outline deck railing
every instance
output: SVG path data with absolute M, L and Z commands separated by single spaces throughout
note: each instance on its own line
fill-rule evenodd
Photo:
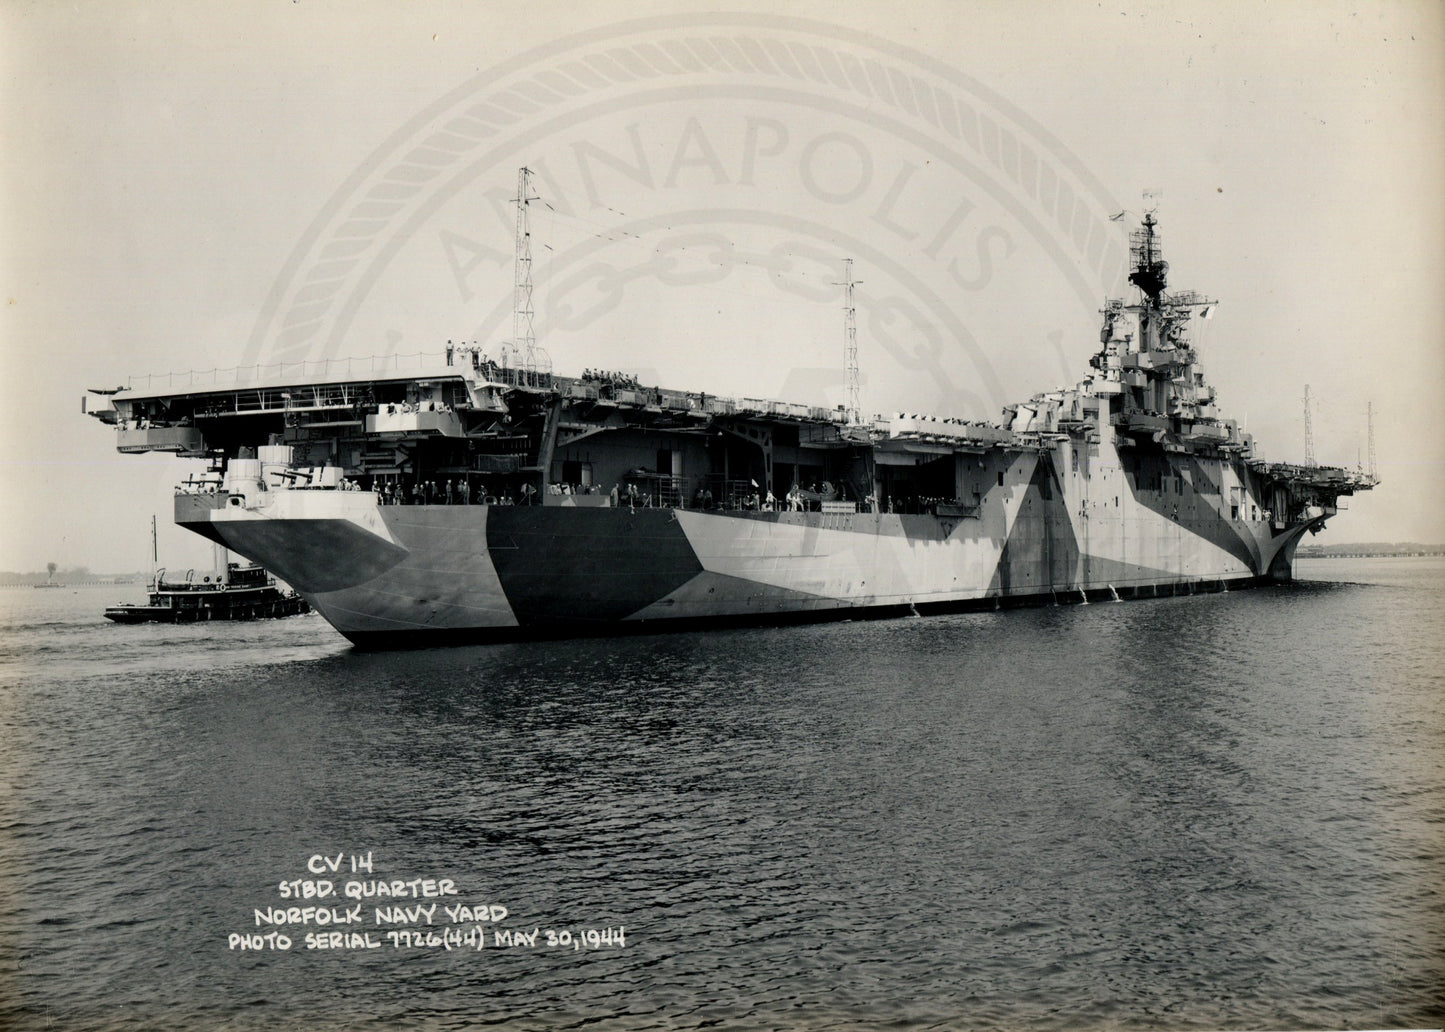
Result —
M 445 352 L 419 352 L 414 354 L 335 358 L 315 361 L 284 362 L 133 376 L 128 379 L 127 390 L 146 390 L 160 388 L 215 387 L 238 387 L 288 378 L 304 381 L 349 376 L 363 377 L 415 371 L 448 369 Z

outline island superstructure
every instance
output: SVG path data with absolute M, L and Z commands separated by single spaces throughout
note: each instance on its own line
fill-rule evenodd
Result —
M 450 344 L 432 356 L 349 359 L 134 381 L 93 414 L 116 427 L 120 452 L 164 451 L 210 463 L 176 490 L 175 521 L 274 571 L 358 647 L 379 648 L 716 624 L 1170 594 L 1288 579 L 1298 541 L 1337 512 L 1339 498 L 1373 486 L 1372 476 L 1339 468 L 1264 462 L 1235 423 L 1221 416 L 1200 368 L 1190 329 L 1213 302 L 1195 293 L 1170 293 L 1152 214 L 1132 236 L 1130 280 L 1138 296 L 1105 302 L 1098 348 L 1083 382 L 1007 407 L 995 423 L 901 413 L 861 422 L 851 410 L 652 386 L 610 370 L 557 376 L 528 349 Z

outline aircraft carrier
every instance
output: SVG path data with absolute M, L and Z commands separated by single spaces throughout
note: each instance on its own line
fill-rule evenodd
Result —
M 217 374 L 149 378 L 103 396 L 93 415 L 115 427 L 121 453 L 161 451 L 210 462 L 176 489 L 175 521 L 274 571 L 359 648 L 382 648 L 937 610 L 1218 590 L 1289 578 L 1297 543 L 1336 513 L 1340 498 L 1374 485 L 1362 471 L 1261 461 L 1236 423 L 1220 416 L 1190 333 L 1214 302 L 1194 292 L 1171 293 L 1151 214 L 1132 236 L 1130 281 L 1137 296 L 1104 302 L 1098 349 L 1082 382 L 1011 406 L 990 423 L 903 413 L 863 420 L 855 403 L 834 408 L 649 386 L 617 370 L 557 376 L 515 341 L 492 348 L 451 345 L 431 356 L 339 359 Z

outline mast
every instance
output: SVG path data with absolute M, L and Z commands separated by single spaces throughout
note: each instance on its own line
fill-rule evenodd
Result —
M 1316 462 L 1312 426 L 1310 389 L 1307 383 L 1304 388 L 1303 404 L 1304 408 L 1305 454 L 1305 465 L 1309 467 L 1316 467 Z
M 844 310 L 845 316 L 844 339 L 846 390 L 845 419 L 849 425 L 856 425 L 861 421 L 858 359 L 856 333 L 856 312 L 853 294 L 855 283 L 852 277 L 852 257 L 843 259 L 845 276 L 843 283 L 845 298 Z
M 1149 307 L 1156 307 L 1167 283 L 1168 263 L 1162 259 L 1159 239 L 1155 231 L 1156 222 L 1154 211 L 1145 212 L 1142 227 L 1131 234 L 1131 255 L 1133 266 L 1128 280 L 1141 289 L 1151 303 Z
M 1375 441 L 1373 421 L 1373 404 L 1371 400 L 1367 405 L 1367 436 L 1368 458 L 1368 474 L 1373 481 L 1378 481 L 1378 474 Z
M 513 343 L 521 351 L 527 383 L 536 385 L 536 346 L 534 325 L 532 269 L 529 211 L 531 170 L 524 166 L 518 172 L 515 263 L 514 318 Z

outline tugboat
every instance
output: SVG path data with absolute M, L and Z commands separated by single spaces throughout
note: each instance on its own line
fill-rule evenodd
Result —
M 185 581 L 166 581 L 164 569 L 155 569 L 155 521 L 153 517 L 152 533 L 154 573 L 149 584 L 149 599 L 146 604 L 120 603 L 103 611 L 106 618 L 119 623 L 165 622 L 186 623 L 201 621 L 270 619 L 303 614 L 310 611 L 309 603 L 293 591 L 282 589 L 274 578 L 260 565 L 217 561 L 217 573 L 204 575 L 197 582 L 193 571 L 188 571 Z M 224 555 L 224 550 L 217 546 L 218 558 Z

